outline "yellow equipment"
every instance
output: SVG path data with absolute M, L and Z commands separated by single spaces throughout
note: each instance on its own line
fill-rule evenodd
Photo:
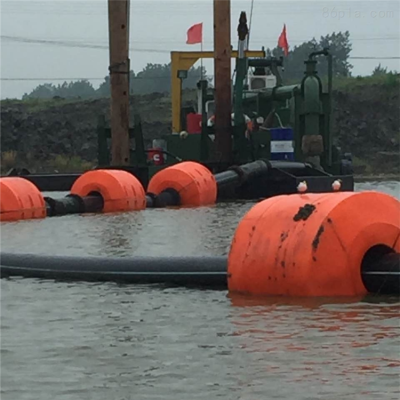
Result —
M 210 59 L 214 58 L 214 51 L 203 51 L 187 52 L 183 51 L 181 52 L 171 52 L 171 89 L 172 111 L 172 133 L 179 133 L 181 130 L 181 100 L 182 80 L 185 76 L 190 68 L 201 58 Z M 245 51 L 245 57 L 265 57 L 265 51 L 261 50 L 257 51 Z M 238 55 L 238 51 L 232 51 L 232 58 L 236 58 Z

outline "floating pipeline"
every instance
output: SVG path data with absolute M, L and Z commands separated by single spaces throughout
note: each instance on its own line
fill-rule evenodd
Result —
M 50 197 L 44 197 L 37 187 L 29 181 L 20 177 L 6 177 L 0 179 L 1 188 L 4 194 L 0 199 L 1 212 L 0 221 L 13 221 L 27 219 L 86 213 L 135 211 L 142 210 L 147 207 L 163 207 L 175 205 L 186 206 L 195 206 L 210 205 L 216 203 L 217 188 L 214 176 L 207 168 L 200 164 L 192 162 L 184 162 L 164 170 L 157 174 L 152 181 L 152 192 L 145 194 L 143 187 L 138 179 L 128 172 L 121 170 L 95 170 L 84 173 L 74 182 L 69 195 L 60 199 L 54 199 Z
M 216 203 L 218 191 L 227 186 L 235 187 L 257 176 L 267 173 L 268 167 L 266 162 L 260 160 L 255 162 L 232 168 L 227 171 L 214 175 L 204 165 L 194 162 L 183 162 L 164 169 L 157 173 L 151 180 L 146 195 L 140 182 L 134 175 L 122 170 L 95 170 L 86 172 L 76 179 L 71 189 L 70 194 L 61 199 L 54 199 L 50 197 L 44 197 L 36 186 L 24 178 L 18 177 L 5 177 L 0 180 L 5 195 L 0 200 L 1 208 L 0 221 L 13 221 L 22 219 L 40 218 L 80 213 L 117 212 L 140 210 L 147 208 L 175 206 L 190 207 L 211 205 Z
M 318 171 L 309 164 L 298 162 L 279 160 L 263 160 L 268 166 L 269 170 L 262 179 L 257 179 L 256 189 L 251 185 L 246 185 L 246 195 L 243 195 L 241 190 L 232 192 L 228 190 L 227 192 L 218 190 L 218 197 L 231 200 L 235 198 L 246 199 L 256 199 L 270 197 L 278 194 L 287 193 L 296 193 L 297 177 L 302 177 L 303 181 L 306 177 L 310 192 L 331 192 L 331 183 L 337 179 L 342 179 L 342 191 L 354 191 L 353 177 L 350 175 L 333 175 L 327 174 L 322 171 Z M 69 191 L 75 181 L 83 174 L 30 174 L 29 171 L 20 171 L 16 170 L 12 172 L 20 177 L 28 180 L 37 186 L 40 191 Z M 134 168 L 128 171 L 134 175 L 147 182 L 142 175 L 140 169 Z M 260 182 L 267 186 L 263 188 L 258 187 Z M 247 189 L 252 187 L 254 192 Z M 220 188 L 224 188 L 217 182 Z M 233 174 L 235 180 L 237 175 Z M 245 167 L 240 165 L 239 168 Z M 244 165 L 251 165 L 252 163 Z
M 62 199 L 55 199 L 48 197 L 44 197 L 37 187 L 26 179 L 18 177 L 6 177 L 0 179 L 0 186 L 2 195 L 0 199 L 0 221 L 13 221 L 26 219 L 41 218 L 51 216 L 91 212 L 118 212 L 140 210 L 146 208 L 146 197 L 143 187 L 137 178 L 128 172 L 120 170 L 94 170 L 81 175 L 74 183 L 71 189 L 71 193 Z
M 280 161 L 275 164 L 268 161 L 258 160 L 244 165 L 231 167 L 226 171 L 213 175 L 209 169 L 198 163 L 189 161 L 177 164 L 159 171 L 151 180 L 146 194 L 140 182 L 134 175 L 122 170 L 95 170 L 86 172 L 77 178 L 73 184 L 69 195 L 61 199 L 54 199 L 50 197 L 43 197 L 38 188 L 31 184 L 27 184 L 27 179 L 19 177 L 9 177 L 1 178 L 0 182 L 12 195 L 4 196 L 5 200 L 0 199 L 1 209 L 0 220 L 5 221 L 56 216 L 79 213 L 120 212 L 172 206 L 188 207 L 205 206 L 215 204 L 219 195 L 224 192 L 231 191 L 256 178 L 268 174 L 269 169 L 281 167 L 287 169 L 293 168 L 298 171 L 307 168 L 306 164 Z
M 71 194 L 61 199 L 55 199 L 48 197 L 44 197 L 46 204 L 46 213 L 47 217 L 67 215 L 70 214 L 97 213 L 102 212 L 104 205 L 104 201 L 102 195 L 93 195 L 81 197 L 77 195 Z
M 133 258 L 113 259 L 39 256 L 3 253 L 0 260 L 2 276 L 17 275 L 21 276 L 63 278 L 83 280 L 112 280 L 136 283 L 170 283 L 208 287 L 227 286 L 229 291 L 248 295 L 302 297 L 312 297 L 363 296 L 369 293 L 383 293 L 399 295 L 400 285 L 400 202 L 392 196 L 377 192 L 309 194 L 278 196 L 263 201 L 254 206 L 241 220 L 235 232 L 227 259 L 219 257 L 186 257 Z
M 228 265 L 227 257 L 144 257 L 114 258 L 53 256 L 25 254 L 0 253 L 0 270 L 2 279 L 13 276 L 74 281 L 95 281 L 102 282 L 107 281 L 132 284 L 153 284 L 174 285 L 207 289 L 226 290 L 228 286 L 229 274 L 227 273 Z M 365 293 L 400 295 L 400 253 L 390 253 L 382 256 L 374 265 L 374 270 L 361 270 L 361 277 L 365 283 Z
M 397 294 L 399 285 L 400 222 L 400 202 L 391 196 L 376 192 L 338 192 L 336 193 L 285 195 L 270 198 L 259 203 L 250 210 L 239 223 L 232 241 L 225 274 L 229 291 L 257 295 L 306 296 L 355 296 L 385 291 Z M 82 175 L 75 183 L 69 196 L 60 200 L 45 200 L 35 186 L 22 178 L 4 178 L 0 180 L 2 191 L 1 220 L 12 220 L 43 217 L 48 215 L 99 210 L 105 212 L 139 210 L 144 209 L 149 199 L 139 181 L 132 175 L 124 171 L 108 170 L 95 170 Z M 212 204 L 216 200 L 217 182 L 240 182 L 240 173 L 234 170 L 213 176 L 204 166 L 189 162 L 161 171 L 165 179 L 154 180 L 152 201 L 163 198 L 162 202 L 190 206 Z M 169 274 L 174 276 L 183 272 L 193 280 L 202 270 L 185 269 L 177 272 L 173 265 L 181 263 L 180 259 L 166 259 L 161 277 L 152 277 L 160 282 Z M 109 279 L 115 275 L 112 265 L 120 262 L 114 259 L 101 274 Z M 146 263 L 142 259 L 138 265 L 154 265 L 155 270 L 163 258 Z M 149 271 L 144 267 L 137 271 L 142 277 Z M 31 256 L 27 256 L 25 268 L 29 270 Z M 7 272 L 14 265 L 7 265 L 1 270 Z M 127 271 L 123 270 L 116 274 L 119 278 Z M 83 260 L 74 264 L 85 266 Z M 74 269 L 73 274 L 79 274 L 79 270 Z M 57 259 L 52 259 L 53 264 L 57 265 Z M 64 260 L 62 264 L 67 265 L 70 261 Z
M 256 160 L 256 161 L 238 166 L 234 166 L 223 172 L 218 173 L 214 175 L 204 166 L 195 162 L 183 162 L 164 169 L 155 174 L 149 183 L 147 191 L 147 207 L 151 208 L 173 206 L 181 206 L 185 207 L 211 205 L 215 203 L 221 194 L 234 193 L 235 189 L 262 176 L 267 176 L 271 170 L 282 169 L 289 173 L 300 173 L 305 171 L 309 166 L 301 162 L 278 161 Z M 313 181 L 314 176 L 309 180 Z M 233 194 L 232 199 L 236 196 Z
M 268 162 L 262 160 L 258 160 L 251 163 L 245 164 L 240 166 L 232 167 L 226 171 L 214 175 L 205 167 L 199 163 L 191 162 L 183 162 L 164 169 L 155 174 L 148 184 L 147 195 L 151 200 L 146 204 L 149 207 L 184 206 L 202 206 L 216 203 L 218 193 L 227 187 L 234 188 L 260 175 L 267 174 L 269 169 Z

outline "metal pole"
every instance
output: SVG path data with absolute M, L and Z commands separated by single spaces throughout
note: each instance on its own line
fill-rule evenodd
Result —
M 231 45 L 230 0 L 214 0 L 214 66 L 215 88 L 215 119 L 216 147 L 217 151 L 216 160 L 226 165 L 230 164 L 232 159 L 231 114 L 232 110 L 231 103 Z
M 129 18 L 130 0 L 108 0 L 109 26 L 109 42 L 110 64 L 109 68 L 111 88 L 111 119 L 112 157 L 111 164 L 114 166 L 122 166 L 129 165 L 130 161 L 129 150 L 129 67 Z

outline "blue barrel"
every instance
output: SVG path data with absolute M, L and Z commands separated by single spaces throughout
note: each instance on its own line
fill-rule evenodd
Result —
M 283 160 L 294 161 L 294 136 L 292 128 L 270 128 L 271 138 L 271 160 Z

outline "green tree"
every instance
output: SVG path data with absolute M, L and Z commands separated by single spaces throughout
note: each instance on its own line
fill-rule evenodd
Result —
M 372 76 L 377 76 L 389 74 L 388 73 L 387 67 L 383 68 L 379 62 L 379 65 L 373 69 Z
M 285 81 L 298 81 L 302 79 L 305 69 L 304 62 L 308 57 L 311 52 L 328 48 L 333 56 L 333 72 L 334 76 L 350 76 L 352 67 L 348 60 L 351 50 L 350 33 L 347 31 L 335 33 L 321 37 L 319 41 L 314 38 L 311 40 L 293 48 L 289 53 L 287 57 L 284 57 L 284 68 L 283 77 Z M 318 57 L 318 71 L 321 77 L 327 76 L 327 59 L 324 57 Z M 278 57 L 283 56 L 283 50 L 277 47 L 271 50 L 267 48 L 267 54 Z
M 47 83 L 39 85 L 29 94 L 25 93 L 22 98 L 23 99 L 35 98 L 40 99 L 49 99 L 55 96 L 55 92 L 56 88 L 53 84 Z
M 104 80 L 105 81 L 101 83 L 99 87 L 96 91 L 96 95 L 99 97 L 109 97 L 110 95 L 110 80 L 109 76 L 105 76 Z M 131 73 L 132 75 L 132 70 Z
M 333 72 L 334 76 L 341 76 L 346 77 L 351 76 L 351 69 L 354 67 L 348 62 L 352 47 L 350 40 L 350 35 L 349 31 L 343 32 L 345 33 L 340 32 L 331 34 L 320 38 L 320 48 L 328 48 L 333 56 Z M 321 60 L 322 68 L 327 66 L 327 62 L 326 58 L 323 60 Z M 325 72 L 327 69 L 325 68 Z
M 81 81 L 69 82 L 70 83 L 65 82 L 56 86 L 52 84 L 46 83 L 37 87 L 30 93 L 23 96 L 23 99 L 31 98 L 48 99 L 52 98 L 56 96 L 64 98 L 80 98 L 85 99 L 92 98 L 96 96 L 96 91 L 93 87 L 91 83 L 86 80 L 79 80 Z
M 66 91 L 67 95 L 62 97 L 78 97 L 86 99 L 95 97 L 96 93 L 96 90 L 95 90 L 90 82 L 86 80 L 79 80 L 81 81 L 70 82 L 67 86 Z M 59 95 L 61 96 L 61 91 Z

